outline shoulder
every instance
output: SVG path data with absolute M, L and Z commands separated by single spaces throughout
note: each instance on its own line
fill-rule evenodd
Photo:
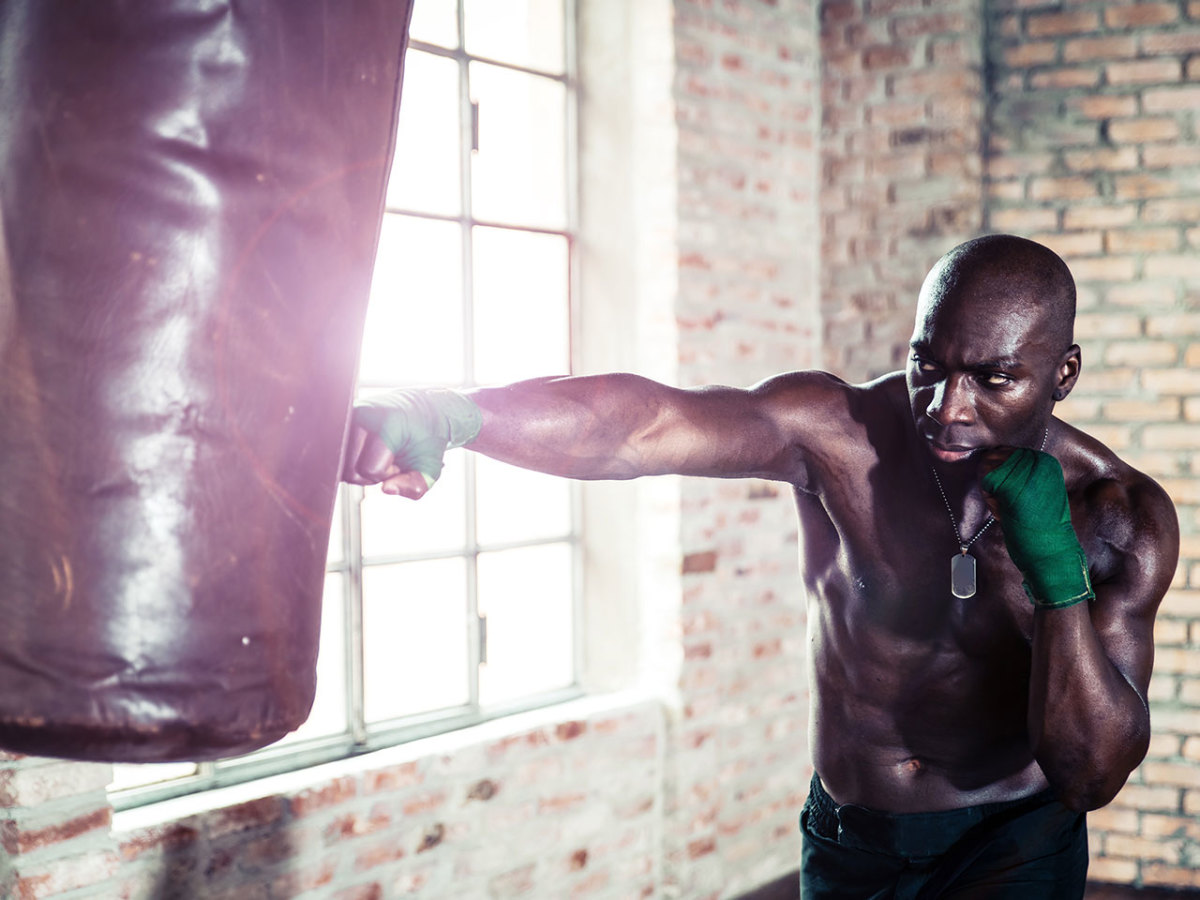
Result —
M 784 373 L 764 380 L 750 388 L 750 392 L 758 401 L 778 415 L 799 415 L 808 420 L 814 412 L 830 416 L 830 422 L 844 422 L 857 413 L 877 417 L 896 412 L 901 407 L 907 408 L 907 396 L 902 373 L 892 373 L 865 384 L 851 384 L 830 373 L 816 370 L 807 370 Z
M 1060 456 L 1073 504 L 1082 514 L 1078 527 L 1098 580 L 1120 582 L 1156 606 L 1170 584 L 1177 564 L 1179 541 L 1178 520 L 1174 505 L 1165 490 L 1151 478 L 1122 460 L 1100 441 L 1073 427 L 1061 423 L 1065 447 Z

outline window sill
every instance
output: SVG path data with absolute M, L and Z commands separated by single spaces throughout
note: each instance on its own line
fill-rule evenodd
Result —
M 290 796 L 337 779 L 437 755 L 449 755 L 482 744 L 493 742 L 567 721 L 584 719 L 651 706 L 662 708 L 663 698 L 648 691 L 637 689 L 587 696 L 492 720 L 458 730 L 417 739 L 401 744 L 338 760 L 225 787 L 217 788 L 115 812 L 111 829 L 117 837 L 270 796 Z

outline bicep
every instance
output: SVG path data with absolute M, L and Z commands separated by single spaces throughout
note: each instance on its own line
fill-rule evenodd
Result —
M 1125 509 L 1124 527 L 1117 529 L 1110 547 L 1112 562 L 1108 571 L 1094 583 L 1096 598 L 1092 606 L 1093 625 L 1108 658 L 1145 700 L 1154 661 L 1154 625 L 1158 608 L 1174 576 L 1178 557 L 1178 526 L 1173 505 L 1156 484 L 1138 491 Z
M 800 483 L 805 479 L 805 460 L 820 435 L 819 423 L 842 418 L 834 408 L 845 401 L 839 396 L 844 385 L 818 372 L 796 372 L 770 378 L 749 389 L 715 386 L 687 389 L 669 389 L 669 400 L 643 434 L 638 436 L 642 454 L 658 472 L 717 477 L 754 477 Z

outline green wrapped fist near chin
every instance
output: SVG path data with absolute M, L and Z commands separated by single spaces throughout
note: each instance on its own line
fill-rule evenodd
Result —
M 1069 503 L 1061 466 L 1051 454 L 1020 447 L 995 469 L 982 476 L 982 488 L 996 500 L 1008 554 L 1024 577 L 1024 589 L 1036 607 L 1050 609 L 1064 608 L 1094 597 L 1086 557 L 1071 524 Z
M 401 471 L 420 472 L 429 488 L 440 476 L 443 468 L 443 457 L 446 450 L 466 445 L 477 437 L 482 426 L 482 417 L 479 407 L 466 395 L 450 389 L 400 389 L 361 401 L 354 409 L 355 424 L 379 437 L 393 455 L 393 463 Z

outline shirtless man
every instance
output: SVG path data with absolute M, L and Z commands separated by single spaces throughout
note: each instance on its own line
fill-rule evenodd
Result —
M 804 900 L 882 897 L 1082 897 L 1088 859 L 1084 813 L 1109 803 L 1144 756 L 1150 735 L 1146 692 L 1152 669 L 1154 616 L 1176 568 L 1179 526 L 1164 490 L 1094 439 L 1052 416 L 1054 404 L 1068 395 L 1080 374 L 1082 354 L 1072 338 L 1076 288 L 1065 263 L 1044 246 L 999 234 L 957 246 L 934 266 L 921 289 L 908 368 L 859 386 L 816 371 L 781 374 L 751 388 L 675 389 L 627 374 L 546 379 L 461 394 L 445 391 L 399 392 L 356 410 L 344 477 L 359 484 L 383 481 L 386 491 L 419 498 L 440 471 L 443 450 L 459 445 L 523 467 L 579 479 L 623 479 L 664 473 L 779 480 L 793 485 L 800 520 L 801 566 L 809 598 L 813 783 L 802 815 Z

